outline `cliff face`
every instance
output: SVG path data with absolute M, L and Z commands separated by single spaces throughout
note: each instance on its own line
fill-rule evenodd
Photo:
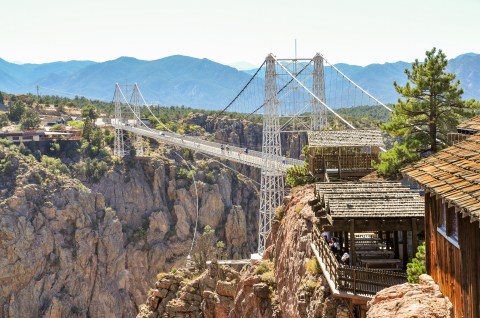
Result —
M 263 260 L 245 266 L 239 274 L 214 264 L 210 269 L 198 277 L 183 284 L 179 282 L 182 278 L 176 278 L 178 289 L 177 297 L 166 290 L 158 289 L 172 281 L 172 274 L 161 274 L 148 298 L 147 303 L 142 306 L 139 318 L 154 317 L 224 317 L 236 318 L 251 317 L 348 317 L 348 310 L 343 301 L 333 298 L 310 249 L 311 231 L 313 224 L 314 214 L 307 202 L 313 198 L 313 187 L 304 187 L 296 190 L 291 197 L 286 198 L 283 210 L 276 218 L 269 238 Z M 217 273 L 224 271 L 230 272 L 229 276 Z
M 254 247 L 248 237 L 256 237 L 258 200 L 254 185 L 239 178 L 230 171 L 215 163 L 197 160 L 198 169 L 196 173 L 196 189 L 191 178 L 180 173 L 176 163 L 167 160 L 139 159 L 131 166 L 117 165 L 96 184 L 83 184 L 47 164 L 43 164 L 0 145 L 1 170 L 6 161 L 10 162 L 8 170 L 12 173 L 0 175 L 0 317 L 130 317 L 135 316 L 152 280 L 159 271 L 166 271 L 182 265 L 189 251 L 197 212 L 196 203 L 198 192 L 199 214 L 199 231 L 207 224 L 217 229 L 216 236 L 225 241 L 230 256 L 243 257 L 250 254 Z

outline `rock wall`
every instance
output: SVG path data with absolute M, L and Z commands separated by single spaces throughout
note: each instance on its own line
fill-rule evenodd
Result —
M 0 175 L 0 317 L 132 317 L 137 314 L 139 305 L 143 302 L 150 283 L 158 272 L 182 266 L 189 251 L 197 212 L 196 203 L 198 193 L 199 229 L 209 225 L 216 230 L 216 236 L 225 242 L 231 257 L 246 257 L 256 248 L 248 237 L 256 237 L 258 201 L 255 185 L 238 177 L 231 171 L 216 163 L 196 158 L 196 188 L 190 177 L 181 173 L 182 166 L 170 160 L 141 158 L 130 165 L 117 164 L 96 184 L 85 184 L 59 172 L 45 167 L 32 158 L 0 146 L 0 159 L 8 158 L 14 165 L 11 176 Z
M 176 296 L 166 290 L 158 290 L 175 281 L 173 274 L 160 274 L 160 279 L 155 283 L 155 287 L 137 318 L 172 317 L 227 317 L 231 318 L 250 317 L 286 317 L 323 317 L 327 318 L 348 317 L 348 308 L 342 300 L 333 298 L 326 281 L 322 275 L 310 249 L 311 231 L 314 220 L 314 214 L 307 202 L 313 198 L 313 187 L 303 187 L 295 190 L 291 197 L 286 198 L 283 212 L 276 216 L 263 259 L 245 266 L 240 273 L 214 264 L 204 273 L 197 278 L 183 284 L 176 279 L 179 291 Z M 225 274 L 218 274 L 226 271 L 231 275 L 225 280 Z M 194 273 L 186 270 L 187 276 Z
M 448 298 L 441 293 L 438 285 L 433 280 L 431 276 L 424 274 L 419 277 L 419 284 L 411 284 L 407 283 L 390 287 L 379 292 L 368 304 L 369 308 L 367 314 L 367 318 L 394 317 L 400 318 L 415 317 L 420 317 L 431 318 L 435 317 L 454 318 L 453 307 Z

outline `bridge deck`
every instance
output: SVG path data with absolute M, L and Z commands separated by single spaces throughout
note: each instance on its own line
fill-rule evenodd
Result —
M 201 139 L 199 137 L 185 136 L 179 134 L 141 127 L 134 127 L 123 124 L 113 124 L 114 128 L 121 129 L 166 143 L 176 146 L 189 149 L 210 155 L 259 168 L 270 166 L 273 171 L 277 171 L 282 173 L 286 172 L 287 168 L 294 166 L 303 165 L 304 161 L 296 159 L 287 158 L 283 158 L 281 163 L 271 162 L 273 163 L 265 162 L 262 158 L 262 153 L 254 150 L 249 150 L 247 155 L 244 148 L 232 146 L 225 146 L 222 151 L 222 144 Z

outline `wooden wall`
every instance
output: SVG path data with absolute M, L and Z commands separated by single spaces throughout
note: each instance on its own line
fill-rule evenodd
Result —
M 453 244 L 437 231 L 437 226 L 441 209 L 444 203 L 434 195 L 426 193 L 425 197 L 426 205 L 425 210 L 425 233 L 427 260 L 427 273 L 432 276 L 435 281 L 440 287 L 443 294 L 449 297 L 454 307 L 455 317 L 467 317 L 480 318 L 480 301 L 479 297 L 480 261 L 479 257 L 480 243 L 480 231 L 478 222 L 471 223 L 469 218 L 459 218 L 459 237 L 458 242 L 459 248 Z
M 462 253 L 462 285 L 464 317 L 469 317 L 480 318 L 480 229 L 478 221 L 471 223 L 469 218 L 462 218 L 459 223 L 459 237 Z

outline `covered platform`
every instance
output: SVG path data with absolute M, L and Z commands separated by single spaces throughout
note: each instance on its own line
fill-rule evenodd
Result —
M 350 266 L 362 266 L 368 268 L 399 269 L 405 268 L 409 258 L 415 254 L 424 226 L 424 200 L 419 191 L 405 187 L 398 183 L 385 182 L 381 183 L 348 182 L 344 183 L 317 183 L 316 188 L 316 197 L 313 208 L 319 220 L 319 230 L 326 235 L 337 238 L 342 253 L 348 251 L 350 258 Z
M 363 130 L 349 129 L 347 130 L 335 130 L 313 131 L 308 131 L 309 159 L 309 169 L 311 174 L 315 177 L 323 181 L 329 180 L 328 171 L 334 170 L 338 172 L 338 179 L 349 179 L 363 177 L 373 171 L 372 162 L 378 162 L 380 150 L 384 145 L 380 130 Z

